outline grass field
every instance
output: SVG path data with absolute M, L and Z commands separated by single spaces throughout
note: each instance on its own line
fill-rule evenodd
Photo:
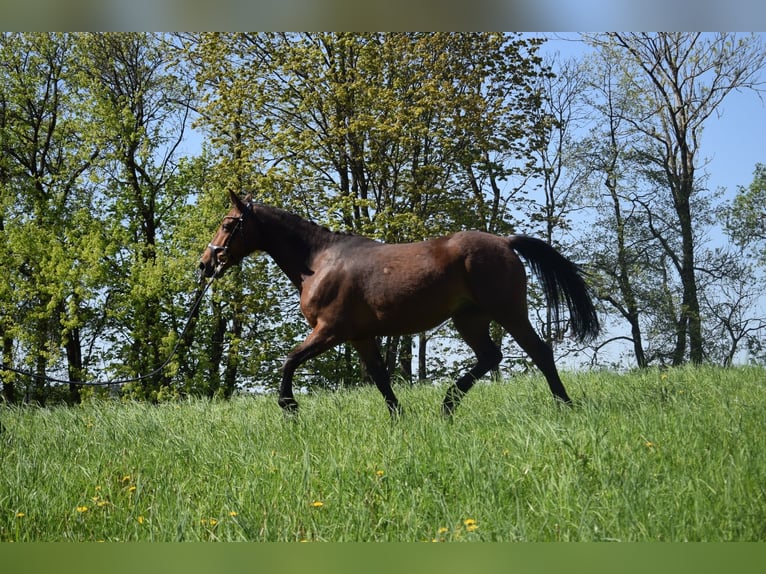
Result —
M 273 396 L 243 397 L 227 402 L 195 400 L 153 405 L 104 401 L 71 408 L 0 408 L 0 541 L 141 541 L 214 540 L 293 541 L 617 541 L 766 540 L 766 371 L 754 368 L 687 368 L 626 374 L 570 373 L 564 380 L 576 402 L 572 409 L 555 404 L 541 376 L 527 376 L 500 383 L 481 382 L 465 399 L 450 424 L 439 415 L 442 387 L 397 387 L 406 414 L 399 422 L 390 421 L 383 401 L 374 388 L 301 396 L 301 414 L 293 420 L 284 419 Z

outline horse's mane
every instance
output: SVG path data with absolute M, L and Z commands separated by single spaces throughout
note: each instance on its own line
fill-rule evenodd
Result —
M 346 238 L 363 237 L 355 233 L 351 232 L 333 230 L 325 226 L 281 208 L 266 204 L 256 202 L 249 203 L 250 208 L 257 208 L 268 212 L 277 218 L 287 226 L 293 229 L 298 228 L 305 229 L 313 235 L 326 235 L 333 236 L 339 239 Z

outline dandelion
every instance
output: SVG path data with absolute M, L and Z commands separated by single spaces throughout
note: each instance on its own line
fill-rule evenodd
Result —
M 383 477 L 385 473 L 383 470 L 380 469 L 376 471 L 376 475 L 379 477 Z
M 128 488 L 128 492 L 132 493 L 136 491 L 137 489 L 138 488 L 134 485 L 132 485 Z
M 324 505 L 325 504 L 321 501 L 317 500 L 312 502 L 311 505 L 314 508 L 322 508 Z
M 216 526 L 218 524 L 218 520 L 214 518 L 210 518 L 208 524 L 212 527 Z
M 81 506 L 77 506 L 76 508 L 77 512 L 82 514 L 83 513 L 87 512 L 89 510 L 88 506 L 83 505 Z
M 141 515 L 137 517 L 137 520 L 139 524 L 143 525 L 145 520 L 143 516 Z
M 651 442 L 652 441 L 647 441 L 646 440 L 645 445 L 648 449 L 651 449 L 655 447 L 656 446 L 655 443 Z
M 478 529 L 478 526 L 477 521 L 471 518 L 467 518 L 469 519 L 464 520 L 463 524 L 468 532 L 472 532 Z
M 17 519 L 22 518 L 26 516 L 24 512 L 17 512 L 15 516 Z
M 238 513 L 235 511 L 230 511 L 229 514 L 230 517 L 234 517 L 238 516 Z
M 449 529 L 445 527 L 441 527 L 437 530 L 437 534 L 443 534 L 447 533 Z

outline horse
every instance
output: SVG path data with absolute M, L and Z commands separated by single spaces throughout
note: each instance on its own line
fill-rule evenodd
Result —
M 299 294 L 301 311 L 312 330 L 305 340 L 289 353 L 282 368 L 277 404 L 289 415 L 299 408 L 292 389 L 293 374 L 302 363 L 346 341 L 353 346 L 384 399 L 393 418 L 401 411 L 376 338 L 423 332 L 451 319 L 458 333 L 476 355 L 476 363 L 449 387 L 442 403 L 442 413 L 450 418 L 462 398 L 480 377 L 498 367 L 503 355 L 490 336 L 490 322 L 497 321 L 514 339 L 544 375 L 555 399 L 568 404 L 572 403 L 559 376 L 551 347 L 538 336 L 528 319 L 527 276 L 520 255 L 538 277 L 555 321 L 566 303 L 574 336 L 581 341 L 589 341 L 599 333 L 599 322 L 582 269 L 544 241 L 523 234 L 503 237 L 480 231 L 465 231 L 414 243 L 383 243 L 358 235 L 335 232 L 279 208 L 254 202 L 250 194 L 243 199 L 230 191 L 231 208 L 200 257 L 199 268 L 204 277 L 216 278 L 257 250 L 267 253 L 295 286 Z

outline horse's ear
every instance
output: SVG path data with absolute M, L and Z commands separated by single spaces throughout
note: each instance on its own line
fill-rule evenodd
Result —
M 245 213 L 247 209 L 246 204 L 239 197 L 235 192 L 230 190 L 229 192 L 232 205 L 237 208 L 240 213 Z

